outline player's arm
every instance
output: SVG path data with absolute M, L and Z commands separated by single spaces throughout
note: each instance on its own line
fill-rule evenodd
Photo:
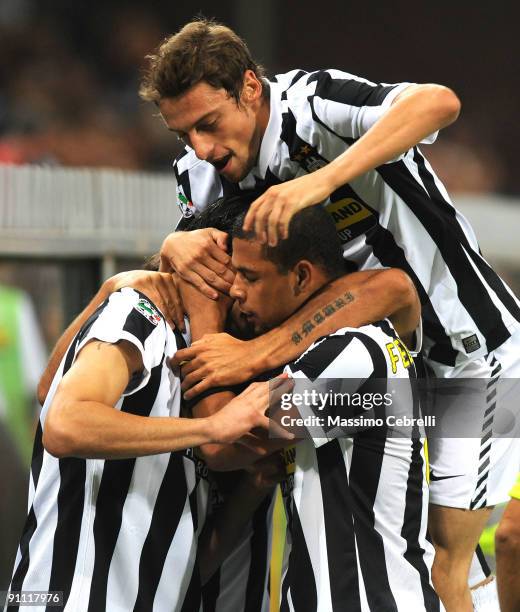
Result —
M 184 326 L 183 314 L 183 306 L 172 278 L 170 274 L 137 270 L 118 274 L 106 280 L 87 306 L 73 321 L 67 328 L 57 342 L 52 352 L 47 365 L 39 381 L 37 393 L 39 403 L 43 405 L 47 396 L 50 386 L 68 347 L 82 326 L 110 294 L 124 287 L 132 287 L 142 292 L 161 310 L 168 321 L 177 325 L 182 330 Z
M 208 423 L 201 420 L 144 417 L 116 410 L 115 405 L 127 387 L 132 376 L 142 370 L 142 361 L 138 350 L 128 341 L 111 344 L 95 340 L 89 343 L 82 349 L 73 366 L 62 379 L 45 420 L 43 435 L 44 446 L 50 453 L 58 457 L 68 456 L 111 459 L 133 457 L 173 451 L 206 442 L 211 436 Z
M 308 348 L 314 341 L 342 327 L 357 327 L 386 318 L 391 319 L 402 338 L 408 338 L 418 325 L 420 314 L 420 305 L 415 288 L 407 274 L 397 269 L 358 272 L 344 276 L 332 282 L 307 302 L 281 326 L 256 339 L 245 342 L 225 334 L 207 335 L 187 349 L 178 352 L 174 359 L 174 364 L 186 360 L 190 361 L 184 367 L 185 376 L 182 387 L 188 390 L 185 397 L 191 398 L 212 387 L 236 384 L 255 377 L 262 372 L 278 367 L 293 360 Z
M 446 87 L 434 84 L 423 84 L 421 85 L 411 85 L 397 96 L 388 110 L 361 138 L 323 170 L 327 170 L 324 180 L 329 184 L 330 193 L 342 185 L 360 176 L 369 170 L 388 162 L 402 154 L 431 134 L 453 123 L 458 117 L 461 106 L 459 99 L 453 91 Z
M 280 436 L 272 437 L 266 436 L 260 437 L 256 431 L 255 434 L 249 433 L 238 442 L 233 444 L 206 443 L 199 446 L 197 452 L 204 460 L 210 469 L 216 471 L 235 471 L 240 469 L 253 470 L 259 461 L 294 442 Z M 223 408 L 236 397 L 232 392 L 222 391 L 205 398 L 193 406 L 193 415 L 197 418 L 202 418 L 217 414 Z
M 256 445 L 251 443 L 247 446 L 240 444 L 225 445 L 221 444 L 203 444 L 197 450 L 207 464 L 210 469 L 217 471 L 233 471 L 239 469 L 249 468 L 261 458 L 287 445 L 287 441 L 282 438 L 260 440 L 258 437 L 253 437 L 250 442 L 255 441 Z M 190 318 L 190 330 L 193 341 L 202 338 L 205 334 L 223 332 L 230 300 L 222 294 L 217 301 L 213 301 L 204 295 L 192 285 L 180 280 L 179 285 L 183 301 L 186 305 Z M 192 411 L 193 415 L 198 418 L 208 417 L 217 413 L 237 395 L 232 390 L 220 390 L 204 397 L 199 401 L 193 404 Z
M 43 443 L 46 450 L 56 457 L 71 457 L 118 459 L 170 452 L 207 443 L 232 443 L 256 427 L 269 429 L 270 421 L 264 414 L 269 405 L 269 390 L 267 384 L 251 385 L 217 414 L 205 419 L 189 419 L 169 417 L 145 417 L 117 410 L 115 406 L 134 375 L 142 371 L 143 365 L 140 353 L 131 342 L 123 341 L 113 344 L 93 340 L 82 349 L 73 365 L 61 381 L 45 419 L 43 434 Z
M 290 219 L 299 210 L 322 201 L 338 188 L 369 171 L 398 157 L 431 134 L 453 123 L 458 117 L 461 105 L 455 93 L 447 87 L 434 84 L 411 85 L 397 96 L 390 107 L 381 116 L 354 144 L 324 167 L 314 172 L 271 187 L 252 204 L 244 222 L 244 230 L 255 230 L 258 237 L 275 246 L 279 238 L 286 238 Z

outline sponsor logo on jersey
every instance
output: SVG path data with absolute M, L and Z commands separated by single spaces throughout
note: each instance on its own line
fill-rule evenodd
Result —
M 152 306 L 150 302 L 145 299 L 141 298 L 134 307 L 137 311 L 141 314 L 151 323 L 156 326 L 158 325 L 162 318 L 156 309 Z
M 347 197 L 337 201 L 329 203 L 325 208 L 332 217 L 341 240 L 343 244 L 364 233 L 376 224 L 376 218 L 374 214 L 366 205 L 351 197 Z
M 179 187 L 177 193 L 177 203 L 181 211 L 183 217 L 188 218 L 192 217 L 195 213 L 195 207 L 193 203 L 186 197 L 182 191 L 182 187 Z
M 438 476 L 434 474 L 432 469 L 430 467 L 429 480 L 432 482 L 445 480 L 463 476 L 463 474 L 459 475 Z

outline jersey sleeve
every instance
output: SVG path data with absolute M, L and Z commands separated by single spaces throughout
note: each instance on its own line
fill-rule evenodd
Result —
M 417 357 L 421 353 L 423 342 L 423 329 L 422 318 L 420 318 L 416 329 L 414 335 L 412 346 L 409 347 L 409 351 L 413 358 Z
M 88 342 L 96 340 L 113 344 L 124 339 L 135 346 L 141 355 L 144 370 L 138 375 L 133 377 L 123 395 L 129 395 L 138 391 L 148 383 L 152 369 L 161 363 L 164 356 L 166 341 L 166 323 L 161 313 L 146 296 L 130 288 L 125 288 L 112 294 L 109 298 L 82 328 L 78 334 L 75 357 Z
M 318 447 L 337 437 L 351 436 L 367 428 L 359 417 L 369 417 L 383 405 L 386 391 L 387 373 L 387 363 L 382 349 L 377 342 L 362 332 L 349 331 L 329 336 L 313 345 L 297 360 L 286 367 L 286 373 L 295 380 L 292 395 L 292 412 L 296 408 L 298 414 L 304 421 L 307 437 L 311 437 L 315 446 Z M 350 420 L 348 425 L 345 420 Z
M 175 160 L 173 166 L 177 185 L 176 189 L 177 203 L 184 219 L 189 218 L 203 211 L 206 206 L 223 195 L 223 187 L 219 174 L 211 164 L 197 158 L 193 150 L 188 147 Z
M 395 84 L 375 83 L 354 75 L 338 70 L 331 69 L 312 73 L 308 78 L 308 86 L 313 88 L 313 92 L 308 98 L 315 123 L 347 142 L 356 140 L 363 136 L 383 115 L 393 103 L 396 97 L 414 83 L 403 82 Z M 435 141 L 437 132 L 420 141 L 424 144 L 429 144 Z

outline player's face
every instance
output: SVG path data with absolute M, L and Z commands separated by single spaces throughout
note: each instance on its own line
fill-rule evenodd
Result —
M 282 274 L 278 269 L 275 264 L 263 258 L 261 244 L 255 241 L 244 240 L 234 238 L 233 243 L 232 263 L 236 270 L 235 280 L 230 291 L 231 297 L 235 299 L 238 306 L 239 315 L 247 325 L 252 327 L 257 336 L 277 326 L 290 316 L 300 304 L 301 300 L 295 294 L 291 288 L 294 282 L 293 273 Z
M 223 89 L 217 89 L 204 82 L 199 82 L 179 97 L 162 99 L 159 103 L 160 112 L 168 128 L 173 131 L 189 146 L 193 148 L 198 158 L 213 164 L 217 171 L 231 182 L 237 182 L 243 179 L 255 164 L 261 140 L 267 121 L 265 117 L 265 104 L 261 94 L 262 86 L 250 70 L 246 74 L 240 105 Z

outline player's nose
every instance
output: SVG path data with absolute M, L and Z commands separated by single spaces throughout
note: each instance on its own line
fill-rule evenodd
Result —
M 190 141 L 191 145 L 194 150 L 197 157 L 198 158 L 205 161 L 212 158 L 213 154 L 214 144 L 207 136 L 195 133 L 190 135 Z
M 229 291 L 229 294 L 231 298 L 236 300 L 240 303 L 243 303 L 245 301 L 246 295 L 244 291 L 240 287 L 238 284 L 235 275 L 235 280 L 232 285 Z

